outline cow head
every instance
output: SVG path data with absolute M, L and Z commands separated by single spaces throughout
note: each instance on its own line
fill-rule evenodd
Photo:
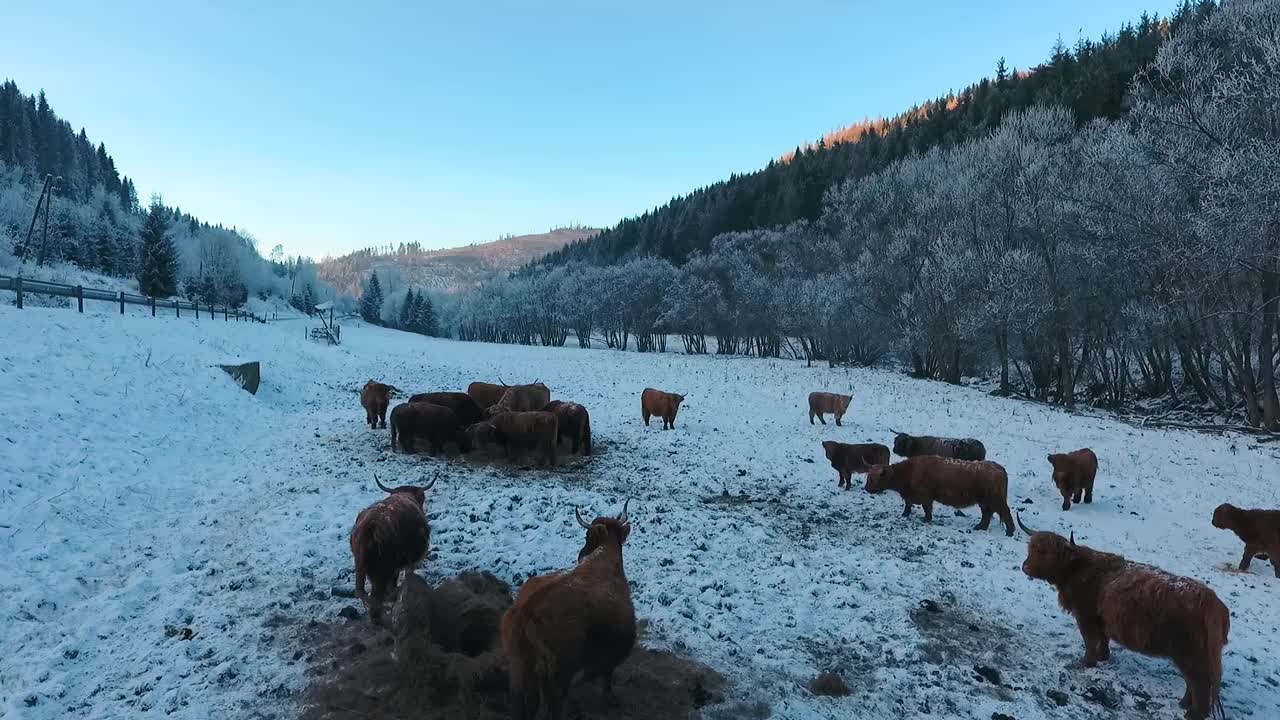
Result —
M 379 488 L 392 495 L 402 493 L 409 496 L 421 507 L 425 506 L 426 493 L 436 484 L 436 479 L 432 479 L 430 482 L 423 485 L 404 485 L 392 488 L 382 484 L 376 474 L 374 474 L 375 482 Z M 425 480 L 425 475 L 420 479 Z
M 675 408 L 679 408 L 683 401 L 685 400 L 685 396 L 680 394 L 676 394 L 672 393 L 671 396 L 673 400 Z
M 845 414 L 851 402 L 851 396 L 840 395 L 837 399 L 837 412 L 842 415 Z
M 879 494 L 890 487 L 890 481 L 893 470 L 891 466 L 883 464 L 877 464 L 871 466 L 868 470 L 865 486 L 865 490 L 872 494 Z
M 911 453 L 912 436 L 894 431 L 895 435 L 893 450 L 894 454 L 903 457 L 907 456 Z
M 822 444 L 826 456 L 828 460 L 832 459 L 838 445 L 837 441 L 824 441 Z
M 1212 521 L 1213 526 L 1220 529 L 1230 529 L 1234 527 L 1235 523 L 1235 516 L 1239 509 L 1230 504 L 1221 504 L 1214 510 Z
M 598 517 L 589 523 L 584 520 L 580 514 L 579 510 L 575 507 L 575 517 L 579 525 L 587 530 L 585 544 L 578 556 L 579 562 L 598 548 L 614 543 L 620 548 L 629 535 L 630 527 L 627 509 L 629 502 L 629 498 L 624 504 L 622 512 L 615 517 Z
M 467 439 L 469 447 L 483 447 L 497 442 L 499 433 L 497 428 L 492 422 L 486 421 L 473 424 L 466 429 L 464 433 Z
M 1055 583 L 1062 578 L 1079 556 L 1080 551 L 1074 540 L 1074 533 L 1067 539 L 1055 533 L 1033 530 L 1022 523 L 1019 513 L 1016 524 L 1029 536 L 1027 556 L 1022 566 L 1023 572 L 1029 577 Z

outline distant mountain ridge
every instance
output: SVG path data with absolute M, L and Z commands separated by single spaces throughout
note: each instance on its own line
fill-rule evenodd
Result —
M 599 233 L 600 229 L 575 226 L 554 229 L 549 232 L 506 237 L 491 242 L 436 250 L 425 250 L 417 243 L 402 244 L 397 247 L 367 248 L 337 258 L 327 257 L 317 263 L 318 277 L 336 288 L 339 293 L 358 297 L 371 272 L 378 271 L 385 287 L 389 279 L 395 285 L 449 292 L 476 285 L 492 273 L 513 271 L 537 258 Z

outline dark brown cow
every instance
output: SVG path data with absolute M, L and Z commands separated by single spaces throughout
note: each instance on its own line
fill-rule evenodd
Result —
M 961 460 L 971 460 L 978 461 L 985 460 L 985 447 L 979 440 L 969 438 L 965 439 L 929 436 L 912 436 L 894 431 L 896 435 L 893 448 L 895 454 L 903 458 L 928 455 Z
M 509 677 L 513 717 L 517 720 L 531 720 L 545 707 L 551 720 L 563 720 L 569 687 L 579 672 L 587 679 L 601 678 L 606 702 L 614 702 L 612 679 L 614 670 L 629 656 L 637 636 L 635 613 L 624 568 L 622 547 L 630 532 L 626 504 L 617 518 L 599 517 L 587 524 L 575 508 L 575 518 L 588 533 L 575 568 L 530 579 L 522 587 L 514 603 L 501 618 L 500 633 L 509 664 Z
M 904 501 L 903 517 L 908 517 L 914 504 L 922 505 L 926 522 L 932 522 L 932 509 L 934 501 L 956 508 L 964 508 L 978 505 L 982 512 L 982 519 L 975 529 L 987 530 L 993 515 L 998 514 L 1005 526 L 1007 536 L 1014 534 L 1014 523 L 1007 501 L 1007 473 L 1003 467 L 993 462 L 959 460 L 926 455 L 912 458 L 890 465 L 876 465 L 867 472 L 866 490 L 874 495 L 889 489 L 898 492 Z
M 833 414 L 836 426 L 841 426 L 843 417 L 851 401 L 852 396 L 825 392 L 813 392 L 808 396 L 809 408 L 809 423 L 813 424 L 815 415 L 821 423 L 825 425 L 824 414 Z
M 1062 510 L 1069 510 L 1072 503 L 1092 503 L 1093 491 L 1098 465 L 1097 457 L 1091 449 L 1085 448 L 1068 453 L 1047 455 L 1053 469 L 1052 478 L 1063 498 Z
M 1057 589 L 1060 606 L 1076 619 L 1085 647 L 1084 666 L 1091 667 L 1110 658 L 1110 641 L 1149 656 L 1170 658 L 1186 681 L 1186 692 L 1180 702 L 1189 720 L 1205 720 L 1214 710 L 1221 714 L 1222 650 L 1227 643 L 1230 626 L 1229 610 L 1211 589 L 1198 581 L 1076 544 L 1073 537 L 1068 539 L 1054 533 L 1032 531 L 1019 520 L 1019 525 L 1030 537 L 1023 569 L 1027 576 L 1050 583 Z
M 454 412 L 447 407 L 424 402 L 399 404 L 391 413 L 391 447 L 393 452 L 398 451 L 413 454 L 419 451 L 418 440 L 426 441 L 432 454 L 441 453 L 446 443 L 454 443 L 462 454 L 471 451 L 471 445 L 465 431 L 466 427 Z
M 453 392 L 437 392 L 412 395 L 407 402 L 425 402 L 450 408 L 456 414 L 463 424 L 468 426 L 483 419 L 483 413 L 481 409 L 468 393 Z
M 498 414 L 483 422 L 477 423 L 467 429 L 467 435 L 472 444 L 477 446 L 498 445 L 502 447 L 506 457 L 510 457 L 513 450 L 533 450 L 539 452 L 539 462 L 553 467 L 557 462 L 559 426 L 556 415 L 550 412 L 533 411 L 529 412 L 511 412 Z
M 522 412 L 539 411 L 550 402 L 550 390 L 546 385 L 539 382 L 529 384 L 512 386 L 508 387 L 498 402 L 485 410 L 486 417 L 491 417 L 504 412 Z
M 577 403 L 558 401 L 550 401 L 542 410 L 557 415 L 560 442 L 568 438 L 571 442 L 571 452 L 578 453 L 581 447 L 583 455 L 591 455 L 591 434 L 589 414 L 585 407 Z
M 665 392 L 651 388 L 645 388 L 642 392 L 642 415 L 645 425 L 649 426 L 650 418 L 654 416 L 662 418 L 664 430 L 673 429 L 675 420 L 681 403 L 686 399 L 684 395 Z
M 1247 571 L 1254 556 L 1260 553 L 1265 553 L 1272 564 L 1276 577 L 1280 577 L 1280 510 L 1242 509 L 1230 504 L 1222 504 L 1216 508 L 1213 515 L 1212 523 L 1216 528 L 1232 530 L 1245 544 L 1244 553 L 1238 568 L 1243 572 Z
M 350 544 L 355 566 L 356 595 L 368 609 L 371 621 L 380 622 L 383 602 L 396 587 L 399 572 L 407 568 L 413 568 L 425 558 L 429 545 L 430 528 L 425 513 L 426 493 L 435 485 L 435 480 L 420 486 L 407 485 L 391 488 L 382 484 L 375 476 L 378 487 L 388 493 L 388 497 L 369 506 L 359 513 L 350 534 Z M 367 594 L 365 586 L 366 578 L 372 582 L 372 595 Z
M 505 393 L 509 386 L 502 384 L 495 384 L 478 381 L 470 383 L 466 392 L 475 402 L 477 406 L 481 408 L 482 412 L 497 403 Z
M 387 427 L 386 415 L 391 396 L 397 389 L 393 386 L 369 380 L 360 393 L 361 403 L 366 412 L 366 421 L 372 429 L 377 428 L 380 422 L 381 429 Z
M 890 459 L 889 450 L 886 446 L 879 444 L 849 444 L 825 440 L 822 444 L 825 453 L 832 466 L 839 474 L 839 487 L 850 490 L 852 486 L 851 478 L 853 474 L 868 472 L 873 465 L 887 465 Z

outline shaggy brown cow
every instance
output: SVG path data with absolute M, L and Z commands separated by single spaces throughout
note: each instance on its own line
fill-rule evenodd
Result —
M 495 384 L 478 381 L 469 384 L 466 392 L 483 411 L 497 403 L 507 391 L 508 386 L 504 384 Z
M 998 514 L 1005 526 L 1007 536 L 1014 534 L 1014 523 L 1007 501 L 1007 472 L 999 464 L 983 461 L 969 461 L 926 455 L 912 458 L 890 465 L 876 465 L 869 469 L 865 488 L 869 493 L 877 494 L 886 490 L 893 490 L 899 493 L 905 505 L 902 517 L 910 516 L 913 503 L 922 505 L 926 522 L 932 522 L 932 509 L 934 501 L 956 508 L 964 508 L 978 505 L 982 512 L 982 519 L 975 529 L 987 530 L 993 515 Z
M 534 718 L 544 706 L 551 720 L 563 720 L 571 681 L 581 672 L 585 679 L 601 678 L 605 702 L 614 702 L 612 679 L 614 670 L 629 656 L 637 636 L 635 613 L 624 568 L 622 547 L 630 533 L 626 504 L 617 518 L 599 517 L 587 524 L 575 508 L 575 519 L 588 532 L 576 566 L 571 570 L 533 578 L 523 585 L 514 603 L 503 616 L 499 628 L 508 663 L 513 718 L 524 720 Z
M 529 412 L 510 412 L 498 414 L 485 421 L 473 425 L 465 431 L 471 443 L 478 446 L 501 445 L 505 456 L 510 458 L 512 449 L 540 451 L 540 462 L 552 467 L 557 463 L 559 427 L 556 415 L 550 412 L 533 411 Z
M 662 417 L 664 430 L 673 429 L 675 420 L 681 403 L 686 399 L 684 395 L 669 393 L 646 387 L 641 393 L 642 415 L 645 426 L 649 425 L 651 416 Z
M 1247 571 L 1254 556 L 1264 551 L 1272 564 L 1276 577 L 1280 577 L 1280 510 L 1242 509 L 1229 504 L 1222 504 L 1216 508 L 1213 515 L 1212 523 L 1216 528 L 1232 530 L 1245 544 L 1244 553 L 1238 568 L 1243 572 Z
M 480 421 L 483 417 L 482 409 L 476 403 L 471 396 L 465 393 L 451 392 L 437 392 L 412 395 L 407 402 L 415 403 L 420 402 L 425 402 L 449 408 L 456 414 L 463 424 L 468 426 Z
M 896 455 L 906 458 L 920 456 L 934 456 L 964 460 L 980 461 L 985 459 L 986 454 L 984 445 L 976 439 L 964 439 L 928 436 L 913 436 L 890 430 L 896 434 L 893 450 Z
M 350 534 L 350 544 L 355 566 L 356 595 L 368 609 L 371 621 L 380 622 L 383 602 L 396 587 L 399 571 L 416 566 L 426 556 L 429 544 L 430 529 L 425 512 L 426 493 L 434 486 L 435 480 L 420 486 L 407 485 L 391 488 L 382 484 L 375 474 L 375 483 L 390 495 L 359 512 Z M 372 582 L 372 595 L 366 594 L 366 577 Z
M 546 385 L 536 381 L 532 384 L 509 386 L 498 402 L 485 410 L 485 416 L 490 417 L 506 412 L 522 412 L 539 411 L 550 402 L 550 390 Z
M 841 421 L 851 401 L 852 396 L 825 392 L 813 392 L 808 396 L 809 408 L 809 421 L 812 426 L 815 415 L 822 424 L 826 424 L 823 415 L 828 413 L 834 415 L 835 425 L 841 426 Z
M 1063 497 L 1062 510 L 1069 510 L 1073 502 L 1078 503 L 1083 502 L 1087 504 L 1092 502 L 1094 485 L 1098 464 L 1097 457 L 1091 449 L 1085 448 L 1068 453 L 1048 455 L 1048 460 L 1053 467 L 1052 479 Z
M 591 455 L 591 434 L 589 414 L 585 407 L 577 403 L 558 401 L 550 401 L 542 410 L 547 412 L 551 412 L 557 416 L 559 432 L 558 437 L 560 441 L 567 439 L 571 441 L 571 452 L 578 453 L 581 447 L 583 455 Z
M 852 486 L 851 478 L 854 473 L 866 473 L 873 465 L 887 465 L 890 459 L 889 450 L 886 446 L 878 444 L 849 444 L 825 440 L 822 444 L 825 453 L 832 466 L 839 473 L 839 487 L 850 490 Z
M 366 421 L 372 429 L 377 428 L 380 422 L 381 428 L 387 428 L 386 415 L 391 395 L 397 391 L 396 387 L 371 380 L 370 379 L 362 389 L 360 395 L 362 405 L 366 412 Z
M 1110 658 L 1110 641 L 1146 655 L 1171 659 L 1186 681 L 1186 692 L 1180 702 L 1189 720 L 1205 720 L 1213 711 L 1222 712 L 1220 697 L 1223 647 L 1227 644 L 1230 625 L 1229 610 L 1209 587 L 1193 579 L 1173 575 L 1154 567 L 1130 561 L 1121 556 L 1076 545 L 1075 541 L 1050 532 L 1036 532 L 1026 527 L 1018 517 L 1019 526 L 1030 536 L 1023 572 L 1031 578 L 1047 581 L 1057 589 L 1060 606 L 1076 619 L 1085 647 L 1084 666 L 1091 667 Z
M 421 402 L 400 404 L 391 412 L 391 447 L 393 452 L 400 451 L 410 454 L 418 452 L 417 440 L 426 440 L 432 454 L 440 453 L 446 443 L 453 442 L 462 454 L 471 451 L 471 445 L 465 430 L 465 426 L 454 411 L 444 406 Z

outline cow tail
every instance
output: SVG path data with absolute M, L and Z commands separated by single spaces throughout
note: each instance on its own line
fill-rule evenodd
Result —
M 398 440 L 398 435 L 397 424 L 393 415 L 393 417 L 390 423 L 390 440 L 392 452 L 398 452 L 397 444 Z
M 591 432 L 589 416 L 584 418 L 583 423 L 583 438 L 585 445 L 584 449 L 586 455 L 591 455 Z
M 1230 628 L 1230 614 L 1224 605 L 1219 604 L 1219 617 L 1209 617 L 1209 638 L 1218 641 L 1209 648 L 1210 676 L 1210 690 L 1209 695 L 1211 715 L 1220 720 L 1225 720 L 1226 716 L 1224 707 L 1221 700 L 1222 663 L 1222 652 L 1227 642 Z

